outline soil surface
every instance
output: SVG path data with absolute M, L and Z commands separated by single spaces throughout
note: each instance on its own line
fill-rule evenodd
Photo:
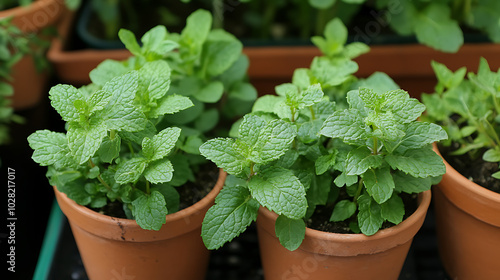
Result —
M 315 211 L 311 218 L 306 221 L 306 226 L 313 229 L 322 231 L 326 232 L 347 234 L 351 234 L 355 233 L 349 228 L 349 219 L 341 222 L 330 222 L 329 220 L 333 210 L 334 205 L 327 205 L 325 206 L 317 206 Z M 407 218 L 413 214 L 418 207 L 417 202 L 417 194 L 410 194 L 402 193 L 400 196 L 403 200 L 405 207 L 405 214 L 403 220 Z M 384 222 L 382 229 L 388 228 L 395 225 L 389 222 Z M 339 201 L 343 199 L 349 199 L 346 194 L 340 193 L 341 197 L 337 200 Z
M 196 172 L 195 175 L 196 181 L 187 183 L 182 186 L 176 188 L 180 196 L 179 211 L 192 205 L 199 201 L 211 191 L 215 185 L 217 181 L 219 173 L 219 170 L 213 163 L 209 162 L 200 167 L 200 171 Z M 127 219 L 121 202 L 116 201 L 108 203 L 105 207 L 97 209 L 91 209 L 102 214 L 114 217 Z
M 458 146 L 444 147 L 440 146 L 439 149 L 446 161 L 461 174 L 473 182 L 481 186 L 497 193 L 500 193 L 500 180 L 494 178 L 490 175 L 500 170 L 498 163 L 488 162 L 484 161 L 480 156 L 474 159 L 472 159 L 468 154 L 457 156 L 449 154 L 458 148 Z M 478 154 L 483 154 L 483 152 Z

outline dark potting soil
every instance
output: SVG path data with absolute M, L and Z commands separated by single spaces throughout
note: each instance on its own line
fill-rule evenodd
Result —
M 179 211 L 192 205 L 204 198 L 213 188 L 218 180 L 219 172 L 218 168 L 213 163 L 209 162 L 200 166 L 199 171 L 195 173 L 195 182 L 188 181 L 186 184 L 176 188 L 180 196 Z M 109 203 L 104 207 L 97 209 L 91 209 L 102 214 L 114 217 L 127 219 L 126 215 L 123 209 L 123 206 L 119 201 Z
M 500 180 L 493 178 L 491 175 L 499 170 L 499 164 L 497 163 L 484 161 L 481 156 L 479 156 L 473 160 L 468 154 L 460 155 L 450 155 L 454 150 L 458 149 L 458 144 L 453 144 L 449 147 L 439 146 L 440 151 L 447 162 L 462 175 L 471 181 L 485 188 L 500 194 Z M 484 151 L 479 153 L 482 155 Z
M 350 229 L 349 225 L 350 219 L 340 222 L 330 222 L 330 217 L 332 213 L 334 206 L 333 204 L 323 206 L 317 206 L 311 218 L 306 221 L 306 226 L 313 229 L 326 232 L 346 234 L 353 234 L 354 232 Z M 405 206 L 405 214 L 403 220 L 407 218 L 413 214 L 418 207 L 417 200 L 418 194 L 413 194 L 401 193 L 400 197 L 402 198 Z M 389 228 L 395 224 L 389 222 L 384 222 L 381 229 Z M 345 199 L 343 197 L 344 195 L 347 200 L 348 199 L 347 195 L 341 192 L 339 200 Z

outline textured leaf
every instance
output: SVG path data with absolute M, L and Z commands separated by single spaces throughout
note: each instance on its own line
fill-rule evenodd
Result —
M 353 150 L 348 154 L 346 162 L 346 175 L 360 175 L 366 172 L 370 168 L 377 168 L 383 163 L 383 159 L 381 155 L 372 155 L 371 151 L 366 147 L 360 147 Z
M 293 174 L 290 170 L 275 168 L 271 168 L 261 172 L 257 175 L 252 177 L 249 182 L 249 188 L 252 195 L 261 205 L 266 207 L 270 210 L 275 212 L 280 215 L 284 215 L 293 219 L 298 219 L 304 217 L 307 206 L 307 201 L 305 197 L 305 191 L 304 187 L 300 182 Z
M 280 242 L 284 247 L 290 251 L 294 251 L 300 246 L 305 236 L 306 226 L 303 219 L 292 219 L 280 214 L 275 223 L 275 232 Z
M 161 227 L 166 221 L 166 216 L 168 213 L 165 200 L 163 195 L 158 191 L 152 191 L 150 195 L 143 195 L 138 198 L 132 202 L 133 208 L 133 215 L 137 223 L 141 228 L 149 230 L 154 230 L 158 231 Z
M 439 176 L 444 174 L 446 170 L 442 158 L 429 148 L 421 149 L 410 150 L 406 151 L 403 155 L 387 155 L 385 159 L 391 166 L 393 169 L 397 169 L 402 171 L 415 177 L 423 178 L 428 177 L 434 177 Z
M 412 149 L 416 149 L 435 142 L 449 138 L 446 132 L 441 126 L 430 123 L 415 122 L 410 124 L 409 124 L 405 132 L 405 135 L 399 145 L 398 150 L 401 153 L 407 150 Z
M 259 204 L 256 200 L 252 199 L 249 192 L 245 187 L 239 186 L 228 187 L 224 187 L 216 198 L 216 204 L 209 209 L 206 214 L 202 226 L 202 236 L 205 246 L 210 250 L 219 248 L 225 243 L 230 241 L 244 231 L 251 223 L 257 219 Z
M 335 204 L 335 206 L 330 218 L 330 221 L 335 222 L 343 221 L 351 217 L 355 213 L 357 209 L 357 205 L 353 202 L 348 200 L 341 200 Z
M 146 159 L 140 157 L 136 157 L 126 161 L 123 161 L 119 164 L 115 174 L 115 178 L 116 182 L 120 184 L 135 183 L 140 177 L 144 171 L 147 165 Z
M 412 193 L 419 193 L 428 190 L 430 190 L 432 185 L 432 181 L 430 177 L 422 178 L 417 178 L 399 171 L 393 174 L 393 176 L 396 188 L 399 192 Z
M 113 109 L 116 104 L 124 104 L 131 105 L 136 95 L 136 92 L 138 88 L 138 79 L 139 79 L 137 71 L 133 71 L 114 78 L 105 84 L 102 89 L 111 93 L 112 97 L 106 108 L 107 109 Z
M 394 180 L 391 175 L 389 166 L 384 168 L 370 169 L 362 175 L 364 185 L 366 189 L 372 198 L 379 204 L 383 203 L 389 199 L 392 195 L 395 185 Z
M 180 198 L 179 194 L 175 188 L 167 184 L 161 184 L 159 185 L 155 185 L 152 189 L 151 187 L 151 192 L 156 191 L 160 192 L 163 196 L 165 200 L 168 213 L 174 213 L 178 211 L 179 209 L 179 198 Z
M 152 108 L 152 109 L 149 113 L 149 115 L 152 119 L 166 114 L 173 114 L 191 107 L 194 106 L 193 102 L 187 97 L 179 95 L 173 94 L 171 95 L 167 95 L 160 99 L 157 103 L 157 107 Z
M 335 153 L 330 153 L 330 154 L 319 157 L 315 162 L 315 167 L 316 175 L 320 175 L 324 173 L 329 169 L 333 167 L 336 161 L 336 150 Z
M 129 30 L 125 29 L 119 29 L 121 30 L 117 33 L 121 41 L 125 46 L 132 54 L 136 56 L 140 56 L 142 52 L 140 47 L 134 34 L 134 33 Z
M 203 48 L 202 64 L 204 68 L 211 77 L 218 76 L 231 67 L 231 65 L 237 61 L 242 51 L 243 47 L 242 43 L 231 34 L 221 29 L 217 29 L 211 31 Z
M 114 139 L 111 140 L 110 138 L 106 136 L 103 140 L 97 152 L 98 155 L 103 162 L 110 163 L 116 158 L 120 155 L 119 154 L 121 146 L 121 138 L 119 135 L 115 135 Z
M 119 76 L 126 73 L 129 70 L 122 62 L 114 60 L 108 59 L 101 62 L 94 70 L 90 71 L 89 76 L 92 82 L 97 85 L 102 87 L 109 81 L 115 77 Z M 134 38 L 135 40 L 135 35 Z
M 220 100 L 224 92 L 224 85 L 219 81 L 213 81 L 199 90 L 199 91 L 195 92 L 194 97 L 200 101 L 201 101 L 205 103 L 214 103 Z
M 391 198 L 382 204 L 381 205 L 381 215 L 383 218 L 396 225 L 402 222 L 405 212 L 403 200 L 397 195 L 393 194 Z
M 234 175 L 238 175 L 242 173 L 244 168 L 248 165 L 245 158 L 235 149 L 234 141 L 233 139 L 215 138 L 217 139 L 212 139 L 206 142 L 200 146 L 200 151 L 203 156 L 210 160 L 214 162 L 218 167 L 223 169 L 230 174 Z
M 174 147 L 181 133 L 181 129 L 176 127 L 170 127 L 161 131 L 151 139 L 150 149 L 152 149 L 147 153 L 152 155 L 147 158 L 150 160 L 155 160 L 160 159 L 168 155 Z
M 88 161 L 95 153 L 98 149 L 101 144 L 102 139 L 107 135 L 106 128 L 101 121 L 97 119 L 93 119 L 88 125 L 83 126 L 77 123 L 71 123 L 68 130 L 67 134 L 68 144 L 72 154 L 80 165 Z
M 265 128 L 261 130 L 258 138 L 253 147 L 251 147 L 252 153 L 249 158 L 254 162 L 259 163 L 266 163 L 277 159 L 286 153 L 296 135 L 295 129 L 288 123 L 282 120 L 272 120 L 266 124 Z
M 77 100 L 86 100 L 85 96 L 76 88 L 70 85 L 63 85 L 59 84 L 51 88 L 49 92 L 49 98 L 51 102 L 52 107 L 59 113 L 64 121 L 74 121 L 78 120 L 80 113 L 75 109 L 74 102 Z
M 147 124 L 147 120 L 143 112 L 142 112 L 131 104 L 123 103 L 117 103 L 112 107 L 105 110 L 102 116 L 108 129 L 112 130 L 134 132 L 144 130 Z
M 46 166 L 54 164 L 57 166 L 70 166 L 76 164 L 75 158 L 74 160 L 69 149 L 66 137 L 63 133 L 58 133 L 45 130 L 40 130 L 30 135 L 27 139 L 31 148 L 34 149 L 32 157 L 33 160 L 43 166 Z
M 148 62 L 138 71 L 140 79 L 139 80 L 139 85 L 143 93 L 147 92 L 150 100 L 157 100 L 163 97 L 167 92 L 170 86 L 170 68 L 167 62 L 163 60 Z
M 145 168 L 144 173 L 145 179 L 152 183 L 156 184 L 168 182 L 172 179 L 174 170 L 172 163 L 167 159 L 161 159 L 151 163 Z
M 384 220 L 381 215 L 381 206 L 374 201 L 370 196 L 366 195 L 361 195 L 358 199 L 359 210 L 358 215 L 358 221 L 361 232 L 366 235 L 370 236 L 376 233 L 380 229 L 382 225 Z
M 345 110 L 341 112 L 336 112 L 325 121 L 321 130 L 320 133 L 325 136 L 333 138 L 339 138 L 345 141 L 357 140 L 361 139 L 365 139 L 369 138 L 370 131 L 368 126 L 364 122 L 357 109 L 352 109 L 350 110 Z

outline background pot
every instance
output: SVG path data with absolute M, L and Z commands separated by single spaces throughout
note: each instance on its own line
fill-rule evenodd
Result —
M 459 173 L 445 161 L 446 173 L 439 184 L 433 187 L 434 203 L 436 218 L 436 228 L 438 236 L 438 243 L 440 255 L 444 266 L 451 279 L 469 280 L 482 279 L 498 279 L 500 272 L 499 262 L 500 258 L 500 194 L 493 192 L 470 181 Z M 439 153 L 435 145 L 434 150 Z
M 46 72 L 41 73 L 37 71 L 33 59 L 29 56 L 25 56 L 13 67 L 11 75 L 13 80 L 8 82 L 14 87 L 14 95 L 11 97 L 12 101 L 12 107 L 17 110 L 27 109 L 32 107 L 40 101 L 46 91 L 46 87 L 48 80 L 48 76 Z M 0 12 L 0 18 L 7 17 L 13 17 L 12 23 L 18 27 L 21 31 L 38 34 L 43 29 L 55 24 L 59 19 L 64 10 L 64 0 L 38 0 L 27 6 L 8 9 Z
M 141 229 L 134 220 L 122 219 L 102 215 L 76 203 L 54 188 L 57 200 L 61 209 L 68 219 L 88 275 L 90 279 L 128 279 L 132 277 L 136 279 L 180 279 L 200 280 L 204 279 L 208 262 L 209 252 L 205 247 L 201 238 L 201 223 L 206 212 L 213 204 L 216 196 L 224 184 L 226 173 L 220 170 L 219 177 L 214 189 L 204 198 L 192 206 L 175 213 L 166 216 L 167 223 L 158 231 L 150 231 Z
M 257 221 L 259 243 L 265 278 L 271 280 L 287 279 L 291 280 L 306 279 L 341 279 L 386 280 L 397 279 L 402 268 L 413 238 L 423 224 L 431 198 L 431 192 L 427 191 L 419 194 L 419 206 L 413 214 L 397 226 L 382 230 L 372 236 L 368 237 L 362 234 L 338 234 L 322 232 L 308 228 L 306 230 L 306 236 L 301 246 L 293 252 L 289 251 L 282 246 L 275 234 L 274 225 L 277 217 L 275 213 L 261 207 Z

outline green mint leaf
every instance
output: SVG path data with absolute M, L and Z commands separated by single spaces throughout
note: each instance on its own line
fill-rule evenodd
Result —
M 217 29 L 210 32 L 204 45 L 203 46 L 202 66 L 206 71 L 209 76 L 214 77 L 220 75 L 230 68 L 232 64 L 236 62 L 240 56 L 243 48 L 242 43 L 231 34 L 221 29 Z
M 353 216 L 357 209 L 357 205 L 353 202 L 348 200 L 342 200 L 338 202 L 335 205 L 334 209 L 330 218 L 330 221 L 335 222 L 343 221 Z
M 172 179 L 174 170 L 172 163 L 168 159 L 163 159 L 157 160 L 148 164 L 144 171 L 144 175 L 147 180 L 152 183 L 156 184 L 168 182 Z
M 166 221 L 166 216 L 168 213 L 165 200 L 163 194 L 158 191 L 152 191 L 150 195 L 144 194 L 132 202 L 132 212 L 135 219 L 137 223 L 141 228 L 149 230 L 154 230 L 158 231 Z
M 305 195 L 305 191 L 304 187 L 298 179 L 293 174 L 290 170 L 275 168 L 271 168 L 261 172 L 250 179 L 248 186 L 252 195 L 261 205 L 266 207 L 270 210 L 275 212 L 280 215 L 284 215 L 293 219 L 299 219 L 305 216 L 307 205 L 307 201 Z
M 438 80 L 439 84 L 443 85 L 444 88 L 451 89 L 457 87 L 463 80 L 466 74 L 466 68 L 464 67 L 459 68 L 455 73 L 450 70 L 443 64 L 439 63 L 435 61 L 431 61 L 431 65 L 435 73 Z
M 492 148 L 488 150 L 483 154 L 483 159 L 484 161 L 493 162 L 500 162 L 500 152 L 498 149 Z
M 444 174 L 446 170 L 442 158 L 435 153 L 432 149 L 426 147 L 426 148 L 410 150 L 401 155 L 396 155 L 394 154 L 385 156 L 385 160 L 390 164 L 390 166 L 394 169 L 400 170 L 415 177 L 422 178 L 431 177 L 435 177 L 440 176 Z
M 311 69 L 312 75 L 316 78 L 316 82 L 318 82 L 324 87 L 331 87 L 340 85 L 352 77 L 352 74 L 356 72 L 359 68 L 357 63 L 351 60 L 347 59 L 338 59 L 332 60 L 327 57 L 315 57 L 311 64 Z
M 99 148 L 101 144 L 104 137 L 106 137 L 107 133 L 105 125 L 100 120 L 96 119 L 91 119 L 90 123 L 82 125 L 76 122 L 70 123 L 69 128 L 67 133 L 68 145 L 70 149 L 72 154 L 80 165 L 86 162 L 93 156 Z
M 456 52 L 462 45 L 464 41 L 463 34 L 458 22 L 451 18 L 451 13 L 450 8 L 446 4 L 436 3 L 431 3 L 422 11 L 419 14 L 416 18 L 415 27 L 415 33 L 419 42 L 438 50 L 445 52 Z
M 425 106 L 418 101 L 418 100 L 414 98 L 410 98 L 407 92 L 403 90 L 392 90 L 384 93 L 385 101 L 381 109 L 392 112 L 393 115 L 397 117 L 398 122 L 409 123 L 417 119 L 425 110 Z
M 358 197 L 359 212 L 358 213 L 358 221 L 359 227 L 362 233 L 368 236 L 375 234 L 381 227 L 384 221 L 381 214 L 381 206 L 374 201 L 369 195 L 362 195 Z
M 125 46 L 132 54 L 136 56 L 140 56 L 142 55 L 142 51 L 133 32 L 130 31 L 126 29 L 120 29 L 118 33 L 118 35 L 121 41 Z
M 97 154 L 103 162 L 110 163 L 116 158 L 120 155 L 119 154 L 121 146 L 121 138 L 119 135 L 115 135 L 114 139 L 111 140 L 107 135 L 102 141 L 101 145 L 98 150 Z
M 322 135 L 333 138 L 339 138 L 346 142 L 355 141 L 361 139 L 368 139 L 370 136 L 370 129 L 365 123 L 358 110 L 354 109 L 349 110 L 345 110 L 340 112 L 336 112 L 325 121 L 320 131 Z
M 90 112 L 94 112 L 102 110 L 105 107 L 112 97 L 112 96 L 109 92 L 100 90 L 97 90 L 92 93 L 88 101 L 88 106 L 90 110 Z
M 134 132 L 140 131 L 144 129 L 147 124 L 147 120 L 143 112 L 142 112 L 131 104 L 116 104 L 111 108 L 109 108 L 109 112 L 107 109 L 103 115 L 103 118 L 108 129 L 112 130 Z
M 56 185 L 57 189 L 61 192 L 66 194 L 70 199 L 74 200 L 77 204 L 82 205 L 88 205 L 92 200 L 92 196 L 88 193 L 86 192 L 84 186 L 83 188 L 84 181 L 82 180 L 78 180 L 74 181 L 68 182 L 64 184 Z
M 194 182 L 195 178 L 188 161 L 188 158 L 182 154 L 178 153 L 180 154 L 175 154 L 172 156 L 170 158 L 175 170 L 173 177 L 169 184 L 170 185 L 175 187 L 184 185 L 188 180 Z
M 275 232 L 280 242 L 284 247 L 290 251 L 296 250 L 301 244 L 305 236 L 306 226 L 303 219 L 293 219 L 283 215 L 280 215 L 277 219 L 275 223 Z
M 182 30 L 179 43 L 183 46 L 187 46 L 192 54 L 197 54 L 201 53 L 201 48 L 203 44 L 207 38 L 211 28 L 212 24 L 212 17 L 209 11 L 199 9 L 192 13 L 187 19 L 185 28 Z
M 373 155 L 370 150 L 366 147 L 359 147 L 349 152 L 346 161 L 346 175 L 360 175 L 366 172 L 369 168 L 373 168 L 373 169 L 378 167 L 383 163 L 383 159 L 381 155 Z
M 147 121 L 145 128 L 143 130 L 136 132 L 132 132 L 120 131 L 118 132 L 121 138 L 128 141 L 141 145 L 145 137 L 152 138 L 157 132 L 155 125 L 150 121 Z
M 432 185 L 433 185 L 431 177 L 423 178 L 417 178 L 399 171 L 393 174 L 393 176 L 396 188 L 395 189 L 399 192 L 403 192 L 411 194 L 414 193 L 419 193 L 428 190 L 430 190 Z
M 204 132 L 208 132 L 210 131 L 218 124 L 219 120 L 219 112 L 216 108 L 212 108 L 206 110 L 201 114 L 199 118 L 195 120 L 194 127 L 199 131 L 203 133 Z
M 140 92 L 144 93 L 147 92 L 149 96 L 149 100 L 147 101 L 157 100 L 163 97 L 167 92 L 170 86 L 170 68 L 167 62 L 163 60 L 159 60 L 157 61 L 149 62 L 145 64 L 138 72 L 140 78 L 139 81 Z
M 90 71 L 89 75 L 90 79 L 94 84 L 102 87 L 109 81 L 116 77 L 124 74 L 130 70 L 121 62 L 115 60 L 107 59 L 102 62 L 94 69 Z
M 446 132 L 441 126 L 430 123 L 414 122 L 409 124 L 405 131 L 405 135 L 399 144 L 398 152 L 402 153 L 407 150 L 412 149 L 420 148 L 426 145 L 431 144 L 438 141 L 443 140 L 449 138 Z
M 193 95 L 196 99 L 205 103 L 214 103 L 220 100 L 224 92 L 224 85 L 219 81 L 213 81 L 207 85 L 202 88 Z
M 335 165 L 336 160 L 337 156 L 337 152 L 335 149 L 334 152 L 330 153 L 330 154 L 319 157 L 315 162 L 315 167 L 316 175 L 320 175 L 324 173 Z
M 345 171 L 344 173 L 343 171 L 340 175 L 335 178 L 334 182 L 337 187 L 343 187 L 344 185 L 348 187 L 353 185 L 358 182 L 358 176 L 356 175 L 346 175 Z
M 393 79 L 389 77 L 386 73 L 380 72 L 375 72 L 367 78 L 359 80 L 352 88 L 370 88 L 375 92 L 379 94 L 386 93 L 384 92 L 401 89 L 396 83 L 395 83 Z
M 126 161 L 122 161 L 118 166 L 115 174 L 115 178 L 116 182 L 120 184 L 135 183 L 140 177 L 143 173 L 147 165 L 146 159 L 140 157 L 136 157 L 130 159 Z
M 68 167 L 77 164 L 70 151 L 66 137 L 63 133 L 58 133 L 45 130 L 40 130 L 30 135 L 27 139 L 31 148 L 34 149 L 32 157 L 33 160 L 43 166 L 55 165 L 61 167 Z
M 272 113 L 276 113 L 279 106 L 285 102 L 285 98 L 281 96 L 269 95 L 266 95 L 259 97 L 255 102 L 252 109 L 252 112 L 259 112 L 257 111 Z
M 403 200 L 397 195 L 393 194 L 391 198 L 382 204 L 381 205 L 381 215 L 383 218 L 396 225 L 402 222 L 405 212 Z
M 171 95 L 167 95 L 157 101 L 157 107 L 152 108 L 149 113 L 149 117 L 154 118 L 168 114 L 173 114 L 189 108 L 194 106 L 193 102 L 187 97 L 180 95 L 173 94 Z
M 259 204 L 256 200 L 252 199 L 249 192 L 245 187 L 239 186 L 228 187 L 224 187 L 216 198 L 215 205 L 208 210 L 202 224 L 202 236 L 205 246 L 210 250 L 219 248 L 227 242 L 230 241 L 244 231 L 251 223 L 257 219 Z
M 298 139 L 304 143 L 311 143 L 315 141 L 319 140 L 320 136 L 319 133 L 321 129 L 323 124 L 323 120 L 319 119 L 318 119 L 302 123 L 298 131 Z
M 179 194 L 175 188 L 169 185 L 165 184 L 160 184 L 162 185 L 156 185 L 150 189 L 152 192 L 156 191 L 160 192 L 163 196 L 165 200 L 167 208 L 168 213 L 174 213 L 178 211 L 179 209 Z
M 362 175 L 364 185 L 366 189 L 372 198 L 379 204 L 383 203 L 389 199 L 392 195 L 395 185 L 394 180 L 391 175 L 389 167 L 382 167 L 384 168 L 370 169 Z
M 105 84 L 102 89 L 103 90 L 111 93 L 112 97 L 109 102 L 105 109 L 113 110 L 117 104 L 126 105 L 132 105 L 135 98 L 138 87 L 138 83 L 139 77 L 137 71 L 133 71 L 114 78 Z
M 239 139 L 250 146 L 254 146 L 257 142 L 259 140 L 260 132 L 264 129 L 266 125 L 266 121 L 262 118 L 258 116 L 254 115 L 248 115 L 248 114 L 243 117 L 243 121 L 241 123 L 239 127 Z
M 80 113 L 75 109 L 74 102 L 78 100 L 86 100 L 86 97 L 76 88 L 70 85 L 63 85 L 59 84 L 51 88 L 49 92 L 49 98 L 51 102 L 52 107 L 60 114 L 63 120 L 68 122 L 73 121 L 78 121 Z
M 161 159 L 169 154 L 174 147 L 181 133 L 181 129 L 176 127 L 170 127 L 161 131 L 150 140 L 145 140 L 150 138 L 144 138 L 143 143 L 143 148 L 146 154 L 145 156 L 151 161 Z M 144 141 L 149 142 L 147 149 L 144 145 Z
M 168 33 L 165 26 L 159 25 L 145 33 L 141 39 L 141 41 L 143 44 L 142 51 L 145 58 L 149 61 L 159 60 L 163 58 L 170 52 L 175 49 L 179 47 L 178 43 L 170 40 L 166 40 Z
M 256 163 L 266 163 L 277 159 L 288 151 L 292 142 L 296 135 L 296 131 L 292 125 L 282 120 L 272 120 L 266 124 L 266 125 L 263 129 L 259 131 L 259 135 L 256 142 L 251 148 L 252 152 L 248 158 Z
M 203 156 L 210 160 L 214 162 L 218 167 L 223 169 L 230 174 L 235 175 L 240 175 L 243 171 L 245 167 L 249 166 L 249 164 L 246 160 L 246 158 L 241 155 L 236 148 L 235 140 L 231 139 L 217 138 L 216 139 L 212 139 L 206 142 L 200 146 L 200 151 Z

